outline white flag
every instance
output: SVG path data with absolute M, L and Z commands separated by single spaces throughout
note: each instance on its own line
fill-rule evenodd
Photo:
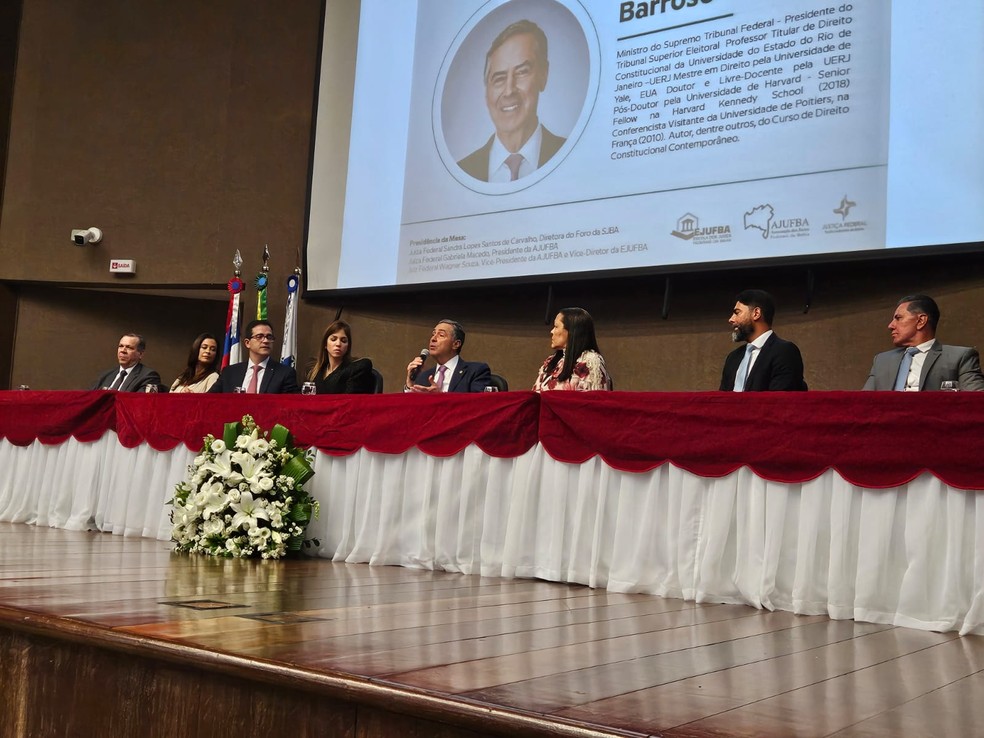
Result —
M 285 315 L 285 323 L 280 364 L 290 367 L 295 367 L 297 350 L 296 341 L 296 304 L 299 285 L 299 276 L 296 272 L 287 279 L 287 290 L 288 294 Z

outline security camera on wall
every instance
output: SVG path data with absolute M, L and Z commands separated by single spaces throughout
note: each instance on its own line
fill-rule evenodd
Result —
M 102 237 L 102 232 L 100 229 L 92 227 L 93 228 L 72 230 L 71 235 L 72 239 L 76 246 L 82 247 L 90 243 L 94 244 L 99 242 Z

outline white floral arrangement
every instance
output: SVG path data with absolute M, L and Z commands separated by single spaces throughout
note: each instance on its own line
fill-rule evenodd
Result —
M 222 439 L 209 434 L 204 439 L 202 451 L 188 468 L 188 478 L 176 485 L 172 505 L 172 537 L 177 551 L 224 557 L 277 559 L 310 543 L 303 538 L 307 523 L 319 515 L 319 504 L 302 487 L 314 474 L 309 453 L 293 447 L 290 434 L 283 426 L 277 425 L 269 433 L 258 427 L 251 416 L 245 415 L 240 423 L 227 423 Z

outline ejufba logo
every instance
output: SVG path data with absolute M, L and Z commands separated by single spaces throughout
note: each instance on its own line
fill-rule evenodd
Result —
M 690 241 L 698 245 L 721 243 L 731 241 L 731 230 L 729 225 L 717 225 L 701 227 L 698 217 L 690 212 L 678 218 L 675 230 L 671 231 L 671 235 L 684 240 Z

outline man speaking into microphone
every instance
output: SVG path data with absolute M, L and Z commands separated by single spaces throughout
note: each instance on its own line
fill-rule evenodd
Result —
M 486 363 L 465 361 L 459 356 L 465 340 L 465 332 L 462 325 L 454 320 L 443 319 L 433 329 L 427 349 L 409 363 L 407 367 L 407 376 L 404 391 L 419 393 L 450 392 L 482 392 L 491 384 L 491 371 Z M 421 369 L 427 357 L 431 358 L 437 363 L 421 373 Z

